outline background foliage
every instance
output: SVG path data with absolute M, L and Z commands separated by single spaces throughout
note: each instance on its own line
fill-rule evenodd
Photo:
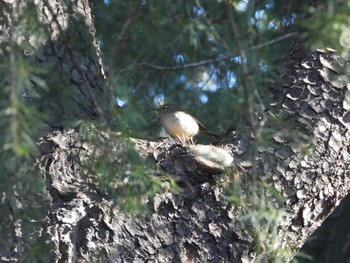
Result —
M 201 120 L 205 120 L 205 125 L 215 130 L 224 131 L 234 123 L 239 123 L 240 116 L 246 114 L 247 108 L 244 88 L 252 90 L 249 96 L 260 98 L 266 91 L 269 82 L 274 78 L 284 54 L 290 46 L 290 39 L 266 45 L 261 48 L 256 46 L 286 35 L 295 30 L 295 21 L 300 15 L 301 5 L 291 5 L 287 8 L 272 1 L 256 3 L 248 1 L 229 2 L 223 1 L 95 1 L 97 31 L 101 40 L 102 51 L 110 79 L 109 83 L 119 103 L 127 103 L 129 113 L 133 116 L 128 124 L 130 129 L 140 136 L 150 135 L 154 136 L 159 130 L 159 125 L 155 117 L 151 112 L 153 107 L 164 101 L 179 104 Z M 238 56 L 243 50 L 247 50 L 244 58 L 249 87 L 243 87 L 241 62 L 242 58 Z M 142 118 L 134 117 L 142 113 Z
M 270 0 L 260 1 L 180 0 L 174 1 L 164 0 L 93 1 L 96 28 L 104 65 L 108 77 L 104 87 L 115 102 L 113 113 L 113 129 L 121 132 L 123 139 L 128 137 L 155 138 L 161 134 L 160 125 L 152 109 L 163 102 L 177 103 L 196 116 L 211 130 L 224 132 L 229 128 L 241 128 L 247 119 L 253 124 L 262 143 L 268 131 L 264 126 L 266 104 L 269 86 L 275 83 L 280 73 L 281 63 L 296 36 L 308 38 L 313 48 L 335 47 L 346 61 L 350 44 L 349 1 L 332 0 L 324 1 L 278 1 Z M 50 69 L 32 65 L 27 57 L 34 52 L 32 38 L 44 39 L 48 37 L 47 28 L 39 22 L 37 9 L 32 1 L 27 1 L 23 12 L 18 16 L 14 17 L 9 36 L 1 35 L 0 68 L 0 127 L 2 134 L 0 138 L 1 193 L 0 254 L 11 249 L 11 237 L 17 236 L 24 245 L 24 253 L 36 258 L 45 236 L 40 232 L 48 206 L 48 199 L 44 190 L 45 181 L 37 177 L 35 170 L 35 161 L 38 156 L 35 140 L 48 132 L 45 122 L 48 118 L 45 110 L 38 111 L 34 106 L 36 100 L 48 100 L 48 107 L 69 110 L 72 106 L 62 81 L 64 77 Z M 126 143 L 123 147 L 128 150 L 127 156 L 134 161 L 134 166 L 121 169 L 129 171 L 132 188 L 123 188 L 125 196 L 121 196 L 116 190 L 113 196 L 124 199 L 133 196 L 132 209 L 145 197 L 141 194 L 138 198 L 133 194 L 140 191 L 147 196 L 159 190 L 159 181 L 151 187 L 144 187 L 144 167 Z M 100 177 L 98 184 L 109 193 L 122 174 L 120 170 L 109 170 L 114 160 L 96 161 L 94 169 Z M 57 126 L 79 128 L 83 131 L 93 131 L 96 123 L 83 123 L 73 115 L 63 115 Z M 33 82 L 40 87 L 41 92 L 31 86 Z M 23 35 L 20 43 L 14 36 Z M 92 142 L 99 142 L 98 137 L 90 138 Z M 120 161 L 125 165 L 126 159 L 121 156 Z M 259 120 L 251 112 L 259 114 Z M 6 19 L 1 18 L 1 27 Z M 110 156 L 107 152 L 100 156 Z

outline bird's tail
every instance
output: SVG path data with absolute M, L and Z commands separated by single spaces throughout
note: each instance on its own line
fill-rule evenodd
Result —
M 211 136 L 215 138 L 218 138 L 219 136 L 220 135 L 216 133 L 211 131 L 205 130 L 201 130 L 200 133 L 206 135 Z

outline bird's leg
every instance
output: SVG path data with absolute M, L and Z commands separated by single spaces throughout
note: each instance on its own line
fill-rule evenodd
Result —
M 190 137 L 189 142 L 190 145 L 195 145 L 194 137 Z
M 180 136 L 178 136 L 174 137 L 174 139 L 175 143 L 180 144 L 185 144 L 186 140 L 185 141 L 184 137 Z

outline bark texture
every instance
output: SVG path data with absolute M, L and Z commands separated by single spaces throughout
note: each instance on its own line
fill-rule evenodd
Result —
M 228 131 L 221 139 L 218 146 L 223 148 L 235 158 L 232 172 L 220 177 L 219 170 L 203 166 L 191 149 L 185 146 L 171 144 L 165 141 L 132 140 L 140 155 L 151 158 L 162 171 L 178 175 L 191 185 L 177 195 L 167 192 L 157 195 L 154 200 L 153 214 L 146 218 L 136 218 L 121 212 L 89 182 L 89 172 L 84 165 L 94 152 L 94 147 L 81 139 L 79 133 L 73 130 L 54 131 L 39 141 L 42 157 L 38 162 L 38 172 L 47 179 L 49 193 L 52 199 L 48 219 L 48 229 L 55 247 L 53 262 L 87 262 L 93 258 L 108 262 L 249 262 L 258 257 L 267 259 L 273 247 L 268 239 L 263 241 L 254 234 L 254 225 L 242 224 L 244 211 L 240 206 L 229 203 L 225 198 L 224 187 L 231 183 L 234 177 L 244 178 L 253 171 L 251 158 L 247 156 L 248 148 L 257 143 L 248 135 Z M 284 64 L 285 72 L 278 86 L 272 88 L 270 114 L 299 132 L 299 137 L 293 138 L 287 135 L 285 127 L 279 127 L 268 147 L 260 146 L 256 157 L 258 179 L 270 185 L 283 195 L 283 201 L 272 201 L 276 208 L 285 209 L 283 220 L 278 221 L 275 233 L 282 247 L 292 251 L 283 257 L 288 260 L 345 196 L 349 191 L 349 146 L 350 98 L 348 85 L 340 81 L 341 65 L 333 51 L 305 51 L 302 45 L 295 44 Z M 37 4 L 51 33 L 50 41 L 40 46 L 41 53 L 32 54 L 33 63 L 45 64 L 49 69 L 58 70 L 74 103 L 72 114 L 83 118 L 106 117 L 104 110 L 98 107 L 105 98 L 101 88 L 103 77 L 94 40 L 94 29 L 88 1 L 81 0 L 67 6 L 60 2 L 43 1 Z M 50 112 L 51 124 L 60 123 L 66 111 L 50 101 L 36 101 L 38 108 Z M 73 34 L 78 34 L 80 42 L 72 44 Z M 246 184 L 250 184 L 252 180 L 246 180 Z
M 68 260 L 75 257 L 80 261 L 88 260 L 93 254 L 94 249 L 105 252 L 103 256 L 106 260 L 114 262 L 187 262 L 243 262 L 250 261 L 268 252 L 271 245 L 268 240 L 259 240 L 246 225 L 242 225 L 239 208 L 228 204 L 223 194 L 223 189 L 232 178 L 225 176 L 221 178 L 210 170 L 202 169 L 187 147 L 168 143 L 163 141 L 133 140 L 140 154 L 152 158 L 163 170 L 184 177 L 192 186 L 176 196 L 168 192 L 158 195 L 154 201 L 154 212 L 148 219 L 136 219 L 122 213 L 112 206 L 92 188 L 86 187 L 84 171 L 79 164 L 89 152 L 89 147 L 80 142 L 78 133 L 71 131 L 52 135 L 41 142 L 46 150 L 40 166 L 40 171 L 50 175 L 52 180 L 50 189 L 54 209 L 50 215 L 53 237 L 56 237 L 58 258 Z M 277 130 L 269 147 L 260 147 L 258 157 L 259 179 L 275 187 L 283 196 L 283 202 L 275 202 L 276 206 L 286 211 L 282 220 L 278 222 L 277 233 L 281 247 L 292 250 L 284 259 L 290 258 L 295 250 L 301 247 L 305 240 L 323 221 L 349 192 L 349 89 L 339 78 L 340 68 L 336 55 L 331 51 L 306 52 L 302 46 L 297 44 L 293 48 L 288 59 L 284 63 L 286 70 L 279 85 L 273 90 L 271 114 L 287 123 L 290 127 L 298 130 L 300 136 L 293 139 L 287 135 L 283 129 Z M 251 164 L 244 154 L 254 141 L 246 136 L 229 132 L 221 138 L 221 146 L 226 148 L 235 158 L 234 166 L 244 166 L 249 169 Z M 237 169 L 235 173 L 247 176 L 241 170 Z
M 24 51 L 32 65 L 39 68 L 36 81 L 32 81 L 34 92 L 26 93 L 28 99 L 39 111 L 43 111 L 49 116 L 48 123 L 56 128 L 61 127 L 71 118 L 83 119 L 100 117 L 104 118 L 107 113 L 103 107 L 108 107 L 107 97 L 101 86 L 105 77 L 99 55 L 99 48 L 95 36 L 95 30 L 89 1 L 81 0 L 70 3 L 63 1 L 54 1 L 42 0 L 35 3 L 9 0 L 2 4 L 3 28 L 1 38 L 1 43 L 7 45 L 22 45 L 26 47 Z M 30 10 L 33 21 L 26 21 L 26 16 L 21 16 L 26 10 Z M 23 25 L 33 22 L 32 28 Z M 45 84 L 39 79 L 45 79 Z M 44 76 L 39 72 L 44 71 Z M 62 96 L 66 99 L 61 101 Z M 66 97 L 61 94 L 68 94 Z M 70 105 L 69 109 L 65 105 Z
M 286 206 L 290 214 L 288 228 L 293 238 L 285 241 L 297 248 L 301 246 L 305 240 L 323 221 L 349 192 L 349 149 L 350 141 L 349 125 L 350 121 L 349 102 L 349 85 L 342 81 L 341 75 L 342 61 L 332 50 L 319 50 L 315 52 L 308 52 L 298 43 L 292 50 L 284 65 L 286 69 L 282 84 L 284 88 L 283 96 L 278 99 L 277 105 L 281 106 L 284 117 L 293 127 L 306 136 L 307 144 L 303 143 L 285 141 L 277 134 L 275 140 L 280 146 L 272 150 L 267 151 L 275 157 L 275 163 L 278 173 L 272 177 L 273 183 L 277 189 L 280 189 L 286 199 Z M 307 147 L 307 154 L 303 153 L 303 145 Z

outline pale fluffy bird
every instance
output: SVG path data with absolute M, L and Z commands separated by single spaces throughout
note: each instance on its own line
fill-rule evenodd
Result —
M 205 126 L 202 123 L 192 116 L 184 111 L 178 106 L 174 104 L 165 104 L 161 106 L 155 111 L 159 112 L 160 121 L 162 125 L 168 134 L 172 137 L 182 142 L 192 141 L 194 136 L 200 133 L 209 135 L 215 137 L 219 136 L 215 133 L 207 130 Z

